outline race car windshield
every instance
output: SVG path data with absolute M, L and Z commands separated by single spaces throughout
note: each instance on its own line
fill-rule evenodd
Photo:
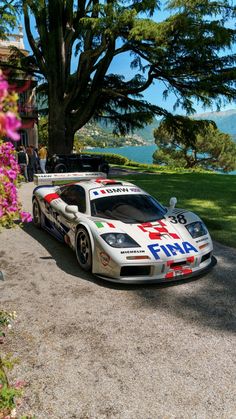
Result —
M 151 196 L 142 194 L 143 195 L 133 194 L 131 195 L 118 195 L 100 198 L 91 201 L 91 215 L 111 219 L 115 219 L 120 220 L 126 223 L 146 222 L 153 221 L 163 218 L 163 217 L 167 210 Z

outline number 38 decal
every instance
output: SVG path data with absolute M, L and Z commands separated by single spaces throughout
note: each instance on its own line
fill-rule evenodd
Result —
M 179 223 L 182 224 L 186 224 L 187 222 L 187 221 L 183 214 L 179 214 L 175 216 L 169 216 L 168 218 L 172 219 L 170 221 L 170 222 L 175 224 Z

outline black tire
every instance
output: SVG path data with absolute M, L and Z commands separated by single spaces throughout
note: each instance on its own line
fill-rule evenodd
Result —
M 67 167 L 63 164 L 57 164 L 54 169 L 54 173 L 66 173 L 67 171 Z
M 92 251 L 90 238 L 88 232 L 85 228 L 81 226 L 81 227 L 78 228 L 76 236 L 76 255 L 79 266 L 85 271 L 91 271 L 92 267 Z
M 37 199 L 34 199 L 33 202 L 33 210 L 32 208 L 33 216 L 33 222 L 36 228 L 41 228 L 41 210 L 38 202 Z

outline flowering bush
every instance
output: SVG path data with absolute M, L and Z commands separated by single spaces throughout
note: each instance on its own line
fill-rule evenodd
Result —
M 32 221 L 30 214 L 21 211 L 21 207 L 17 197 L 17 187 L 20 176 L 20 170 L 17 162 L 15 149 L 11 142 L 5 142 L 1 141 L 1 138 L 6 137 L 14 141 L 21 139 L 17 130 L 21 127 L 21 123 L 17 116 L 17 95 L 13 92 L 11 92 L 9 86 L 1 72 L 0 74 L 0 226 L 10 227 L 14 225 L 13 223 L 16 218 L 20 218 L 24 222 Z

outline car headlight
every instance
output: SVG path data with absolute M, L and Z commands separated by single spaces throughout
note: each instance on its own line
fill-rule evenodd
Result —
M 118 248 L 135 247 L 140 247 L 128 234 L 118 233 L 104 233 L 106 234 L 102 234 L 101 236 L 105 241 L 108 244 L 112 247 Z
M 199 221 L 195 222 L 194 222 L 185 226 L 190 234 L 193 238 L 197 238 L 207 234 L 208 232 L 206 228 L 206 227 L 203 222 Z

